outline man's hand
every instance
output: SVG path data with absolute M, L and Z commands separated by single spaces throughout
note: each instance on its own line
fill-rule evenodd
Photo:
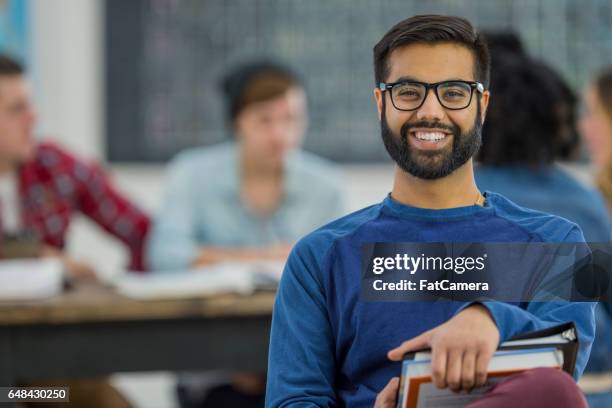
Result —
M 401 361 L 406 352 L 418 350 L 429 347 L 432 351 L 432 376 L 434 384 L 441 389 L 447 387 L 456 392 L 463 390 L 468 391 L 485 383 L 487 376 L 487 370 L 489 362 L 498 345 L 500 338 L 499 332 L 494 321 L 486 308 L 478 303 L 465 309 L 445 323 L 403 343 L 398 347 L 388 352 L 388 358 L 394 361 Z
M 377 396 L 375 403 L 374 408 L 395 408 L 397 401 L 396 402 L 399 383 L 399 378 L 394 376 L 390 381 L 385 387 Z

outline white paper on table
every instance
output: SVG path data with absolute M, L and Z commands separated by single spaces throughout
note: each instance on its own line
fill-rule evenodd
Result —
M 0 301 L 9 300 L 33 300 L 46 298 L 61 294 L 63 287 L 63 265 L 59 260 L 53 259 L 25 259 L 21 260 L 6 260 L 0 261 Z
M 202 297 L 218 294 L 234 293 L 247 295 L 253 293 L 258 287 L 265 287 L 278 283 L 282 272 L 283 262 L 225 262 L 217 264 L 189 270 L 175 271 L 166 271 L 154 273 L 129 273 L 120 277 L 113 282 L 118 293 L 131 298 L 144 300 L 149 299 Z
M 241 263 L 233 263 L 235 264 L 242 265 L 250 270 L 250 273 L 254 274 L 255 278 L 256 284 L 263 286 L 277 285 L 280 281 L 283 270 L 284 269 L 285 261 L 255 261 L 257 262 Z

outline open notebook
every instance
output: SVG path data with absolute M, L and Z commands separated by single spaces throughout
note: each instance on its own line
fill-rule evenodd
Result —
M 127 273 L 113 282 L 118 293 L 131 298 L 143 300 L 152 299 L 185 298 L 199 297 L 230 293 L 241 294 L 250 294 L 257 290 L 277 287 L 285 262 L 271 261 L 263 262 L 226 262 L 190 270 L 178 271 L 169 271 L 147 274 Z
M 397 408 L 423 408 L 427 407 L 452 408 L 463 407 L 476 400 L 496 383 L 508 376 L 529 369 L 539 367 L 554 367 L 562 369 L 572 375 L 574 371 L 578 349 L 578 341 L 575 327 L 573 323 L 567 323 L 550 328 L 521 335 L 501 344 L 491 360 L 488 369 L 487 385 L 475 389 L 469 394 L 460 394 L 454 393 L 448 389 L 439 389 L 433 384 L 431 376 L 431 354 L 429 350 L 407 353 L 404 357 L 398 397 Z
M 42 299 L 51 297 L 60 294 L 63 288 L 64 270 L 61 261 L 54 259 L 14 259 L 0 261 L 0 301 L 22 301 Z

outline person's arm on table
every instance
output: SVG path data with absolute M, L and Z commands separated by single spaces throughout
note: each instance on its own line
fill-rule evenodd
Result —
M 109 178 L 100 166 L 94 163 L 87 163 L 73 158 L 72 163 L 74 178 L 77 188 L 77 205 L 81 212 L 96 223 L 108 233 L 123 242 L 130 251 L 130 260 L 129 269 L 134 270 L 145 270 L 144 255 L 145 240 L 150 226 L 150 220 L 148 216 L 116 190 Z
M 336 405 L 336 397 L 334 389 L 336 367 L 331 326 L 327 316 L 325 297 L 318 276 L 320 272 L 319 258 L 322 254 L 303 242 L 298 243 L 290 255 L 282 277 L 274 308 L 270 344 L 266 401 L 266 408 L 295 407 L 327 407 Z
M 280 244 L 262 248 L 240 248 L 222 247 L 206 246 L 200 248 L 192 264 L 194 267 L 203 266 L 225 261 L 240 261 L 245 262 L 266 260 L 267 261 L 285 261 L 287 258 L 292 246 L 289 244 Z
M 160 208 L 154 222 L 147 246 L 147 262 L 153 270 L 160 271 L 188 269 L 197 256 L 199 248 L 197 237 L 197 220 L 194 209 L 195 199 L 195 189 L 192 182 L 193 178 L 207 177 L 204 175 L 194 175 L 190 167 L 181 161 L 179 157 L 169 168 L 166 183 L 165 191 Z
M 42 143 L 39 151 L 40 158 L 21 174 L 21 183 L 39 182 L 40 172 L 58 187 L 58 200 L 67 200 L 58 207 L 58 211 L 70 211 L 75 208 L 91 219 L 109 233 L 124 242 L 130 250 L 132 256 L 130 268 L 143 270 L 143 242 L 149 226 L 149 218 L 116 191 L 102 169 L 98 165 L 80 160 L 69 152 L 49 143 Z M 56 258 L 61 260 L 68 275 L 73 278 L 91 280 L 96 279 L 95 269 L 92 265 L 72 257 L 56 244 L 44 244 L 40 250 L 40 257 Z

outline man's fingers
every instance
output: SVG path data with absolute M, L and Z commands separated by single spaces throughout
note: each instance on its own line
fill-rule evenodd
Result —
M 475 366 L 475 387 L 478 387 L 484 385 L 487 379 L 488 365 L 491 357 L 488 353 L 480 352 L 477 356 Z
M 462 360 L 463 360 L 463 350 L 455 350 L 451 349 L 448 353 L 447 361 L 446 376 L 446 382 L 449 388 L 453 391 L 459 391 L 461 388 Z
M 431 331 L 427 331 L 418 336 L 404 342 L 398 347 L 389 351 L 388 354 L 388 358 L 393 361 L 401 361 L 405 353 L 422 349 L 426 348 L 430 346 Z
M 439 388 L 447 388 L 446 378 L 447 358 L 447 350 L 439 347 L 434 349 L 432 353 L 432 379 L 434 384 Z
M 378 395 L 375 402 L 375 408 L 394 408 L 397 402 L 396 401 L 399 383 L 399 378 L 394 376 L 390 381 L 383 389 Z
M 474 386 L 475 382 L 475 373 L 476 355 L 476 351 L 466 351 L 463 356 L 462 368 L 461 381 L 461 388 L 467 391 L 471 390 Z

